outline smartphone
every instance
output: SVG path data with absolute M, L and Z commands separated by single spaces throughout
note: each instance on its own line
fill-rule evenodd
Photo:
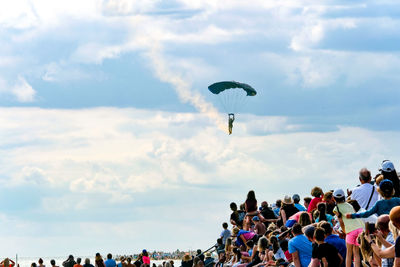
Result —
M 366 229 L 365 227 L 367 234 L 373 234 L 377 231 L 376 230 L 375 224 L 367 223 L 366 224 Z

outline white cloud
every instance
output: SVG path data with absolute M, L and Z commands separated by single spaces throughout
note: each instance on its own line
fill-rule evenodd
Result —
M 18 80 L 11 90 L 11 93 L 16 97 L 19 102 L 33 102 L 35 99 L 36 92 L 28 82 L 21 76 L 17 78 L 19 79 Z

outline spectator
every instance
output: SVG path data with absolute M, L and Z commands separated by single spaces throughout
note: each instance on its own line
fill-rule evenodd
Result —
M 193 267 L 193 260 L 191 256 L 187 253 L 183 256 L 181 264 L 181 267 Z
M 277 201 L 276 199 L 275 208 L 273 210 L 276 216 L 279 217 L 281 205 L 282 204 L 282 200 L 278 199 Z
M 65 267 L 73 267 L 76 263 L 74 259 L 73 255 L 69 255 L 68 259 L 61 264 Z
M 261 235 L 262 236 L 266 233 L 266 229 L 265 225 L 261 222 L 260 221 L 259 217 L 258 216 L 254 216 L 252 219 L 255 225 L 254 231 L 257 235 Z
M 384 160 L 381 165 L 381 166 L 380 170 L 385 179 L 392 181 L 394 188 L 395 192 L 394 193 L 394 197 L 400 197 L 400 184 L 398 175 L 392 162 L 388 160 Z
M 277 217 L 272 209 L 269 207 L 267 202 L 265 201 L 264 200 L 261 204 L 261 210 L 260 212 L 264 220 L 262 220 L 266 227 L 267 229 L 271 222 L 276 222 L 277 218 Z
M 196 257 L 199 257 L 200 260 L 204 262 L 205 257 L 201 250 L 202 249 L 197 249 L 196 253 L 197 251 Z M 223 244 L 225 245 L 224 242 Z
M 324 222 L 320 224 L 320 227 L 324 229 L 325 233 L 325 242 L 330 244 L 334 246 L 338 251 L 342 257 L 343 259 L 342 267 L 343 266 L 345 266 L 346 252 L 346 244 L 345 240 L 341 239 L 338 235 L 334 235 L 333 233 L 333 229 L 331 224 L 327 222 Z
M 85 259 L 85 265 L 84 263 L 83 267 L 95 267 L 90 263 L 90 259 L 88 258 Z M 133 266 L 128 266 L 131 267 Z
M 357 241 L 358 235 L 363 232 L 364 227 L 363 223 L 360 219 L 356 219 L 352 220 L 342 215 L 349 213 L 354 213 L 354 209 L 350 204 L 345 202 L 345 195 L 343 189 L 336 189 L 333 194 L 335 201 L 337 206 L 335 207 L 334 212 L 338 219 L 342 229 L 346 234 L 346 246 L 347 250 L 346 255 L 346 267 L 350 267 L 352 262 L 353 256 L 354 254 L 354 261 L 355 267 L 360 267 L 360 260 L 359 245 Z
M 357 201 L 359 203 L 360 207 L 366 210 L 367 210 L 374 205 L 377 201 L 379 197 L 378 193 L 376 189 L 371 183 L 371 174 L 369 170 L 365 168 L 362 168 L 359 172 L 359 180 L 361 183 L 361 185 L 353 189 L 351 193 L 350 198 Z
M 288 227 L 291 227 L 294 223 L 293 221 L 289 222 L 288 226 L 286 223 L 288 219 L 299 211 L 294 205 L 294 203 L 291 197 L 286 195 L 283 200 L 282 202 L 282 206 L 280 210 L 280 220 L 278 220 L 278 226 L 284 225 Z
M 102 256 L 101 257 L 100 253 L 96 253 L 95 258 L 95 267 L 105 267 L 105 266 Z
M 304 206 L 307 210 L 309 206 L 312 199 L 310 197 L 306 197 L 303 199 L 304 203 Z
M 321 262 L 323 266 L 339 266 L 342 264 L 343 260 L 342 256 L 340 254 L 336 248 L 336 247 L 330 244 L 325 242 L 325 232 L 323 228 L 316 228 L 314 234 L 314 238 L 317 245 L 314 249 L 316 249 L 316 253 L 315 253 L 317 257 Z M 313 253 L 314 255 L 314 250 Z
M 148 253 L 146 249 L 143 249 L 142 252 L 142 257 L 143 265 L 149 267 L 150 267 L 150 258 Z M 107 265 L 106 267 L 108 267 Z
M 54 267 L 59 267 L 55 265 L 57 264 L 56 263 L 54 259 L 53 258 L 50 262 L 51 266 Z
M 295 207 L 300 211 L 306 211 L 306 208 L 298 202 L 300 202 L 300 196 L 298 194 L 294 194 L 292 197 L 294 204 Z
M 222 238 L 222 242 L 225 246 L 226 242 L 227 238 L 228 238 L 232 235 L 231 234 L 230 230 L 228 230 L 228 225 L 225 221 L 222 225 L 223 229 L 223 232 L 222 230 L 220 237 Z
M 232 202 L 230 205 L 231 211 L 232 209 L 232 215 L 231 213 L 230 220 L 231 224 L 240 228 L 244 227 L 243 226 L 243 221 L 245 216 L 245 212 L 243 211 L 238 211 L 238 207 L 237 207 L 236 203 Z
M 208 252 L 206 253 L 205 254 L 205 259 L 204 263 L 205 267 L 212 267 L 214 264 L 214 260 L 211 256 L 211 254 L 212 253 Z
M 116 261 L 112 258 L 112 254 L 110 253 L 108 254 L 107 255 L 107 260 L 104 262 L 105 266 L 106 267 L 116 267 Z
M 81 262 L 81 258 L 78 257 L 76 261 L 76 265 L 75 263 L 74 267 L 82 267 Z
M 329 214 L 326 213 L 326 204 L 323 202 L 319 202 L 317 206 L 318 216 L 315 221 L 316 222 L 326 221 L 332 224 L 333 226 L 333 216 Z
M 307 211 L 308 212 L 310 213 L 317 208 L 317 204 L 320 202 L 322 202 L 323 192 L 321 188 L 319 187 L 314 187 L 311 191 L 311 195 L 315 198 L 313 198 L 308 206 Z
M 325 193 L 323 197 L 323 201 L 325 202 L 327 207 L 326 212 L 327 214 L 334 215 L 333 210 L 335 207 L 335 202 L 333 196 L 333 192 L 331 191 L 329 191 Z
M 292 232 L 294 236 L 289 242 L 289 253 L 291 253 L 293 258 L 293 262 L 295 266 L 296 267 L 307 267 L 311 260 L 312 248 L 311 242 L 303 235 L 301 224 L 295 223 L 292 228 Z

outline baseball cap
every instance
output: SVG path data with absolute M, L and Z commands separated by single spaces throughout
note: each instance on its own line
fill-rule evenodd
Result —
M 294 194 L 292 197 L 293 201 L 300 201 L 300 196 L 298 194 Z
M 341 189 L 337 189 L 333 192 L 333 196 L 336 198 L 341 198 L 345 197 L 345 194 L 343 190 Z
M 258 216 L 255 216 L 251 219 L 254 221 L 259 221 L 260 220 Z
M 304 234 L 308 237 L 313 237 L 315 229 L 315 227 L 313 226 L 309 226 L 305 229 Z
M 384 179 L 379 185 L 379 189 L 383 192 L 388 193 L 392 192 L 394 187 L 393 188 L 393 184 L 392 181 L 388 180 L 389 179 Z
M 380 171 L 387 172 L 391 172 L 395 170 L 393 163 L 390 160 L 386 160 L 382 162 L 381 166 Z

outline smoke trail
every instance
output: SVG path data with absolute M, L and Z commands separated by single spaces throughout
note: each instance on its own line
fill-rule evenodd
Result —
M 153 68 L 157 77 L 162 81 L 173 85 L 174 89 L 182 102 L 189 103 L 192 105 L 200 112 L 204 114 L 215 122 L 219 129 L 224 130 L 222 131 L 227 132 L 227 126 L 226 121 L 218 111 L 211 103 L 207 102 L 201 94 L 197 92 L 190 90 L 190 83 L 186 81 L 182 76 L 178 74 L 173 72 L 168 66 L 167 61 L 163 56 L 161 47 L 155 43 L 150 45 L 150 49 L 147 51 L 146 55 L 150 60 L 152 64 L 151 65 Z

